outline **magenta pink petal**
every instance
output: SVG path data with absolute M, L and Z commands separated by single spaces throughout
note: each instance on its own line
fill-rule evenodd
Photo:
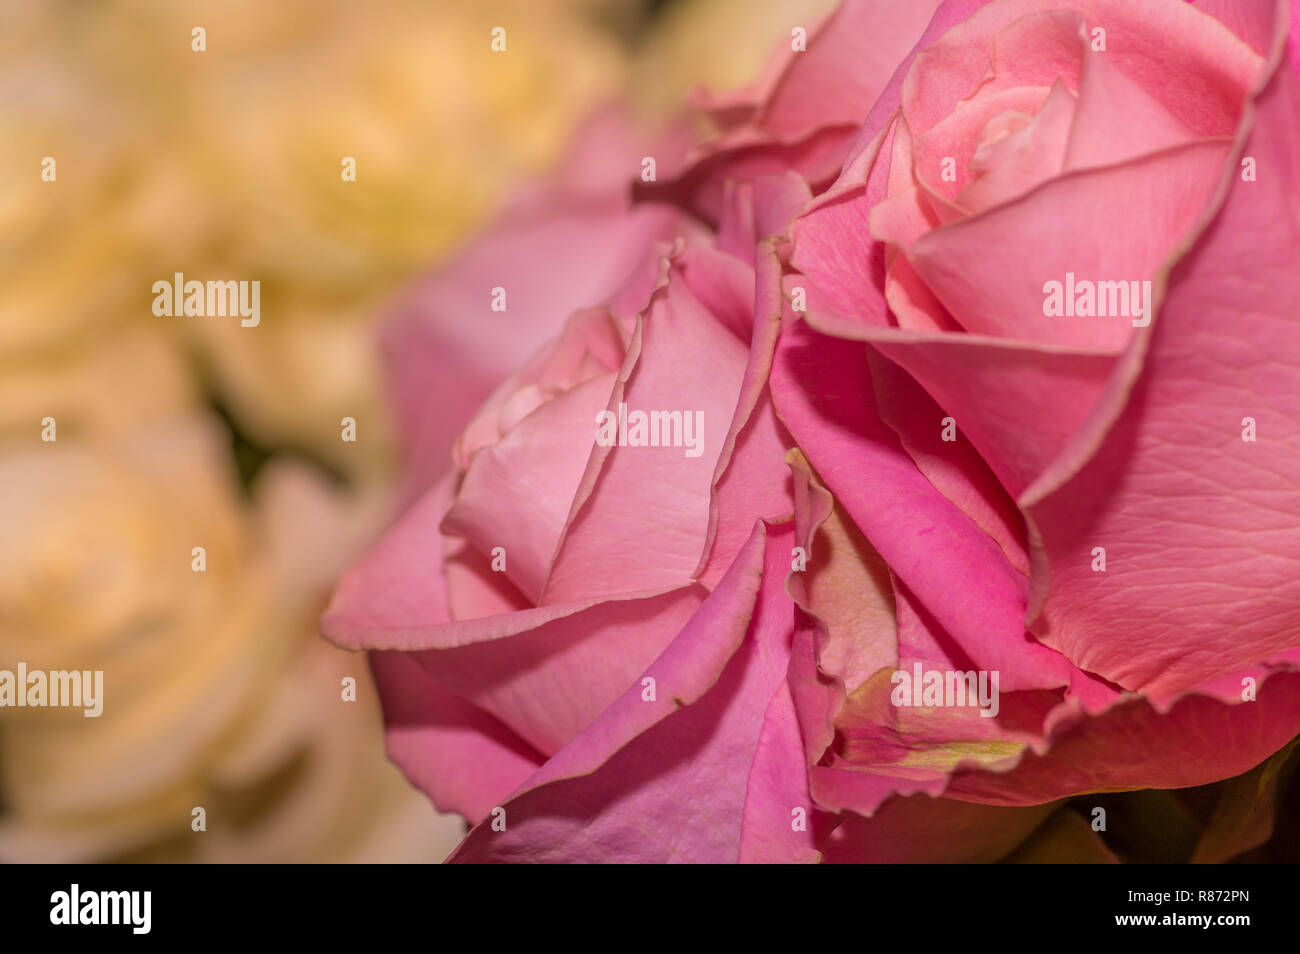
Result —
M 779 415 L 826 485 L 881 556 L 982 668 L 1004 670 L 1004 688 L 1040 688 L 1042 675 L 1026 664 L 1024 625 L 1026 583 L 997 545 L 974 521 L 934 488 L 899 444 L 897 436 L 879 419 L 863 344 L 821 337 L 799 322 L 783 332 L 772 371 L 772 391 Z M 818 381 L 816 390 L 802 386 L 807 381 Z

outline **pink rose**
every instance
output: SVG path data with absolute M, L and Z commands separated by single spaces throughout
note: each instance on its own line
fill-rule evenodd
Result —
M 648 144 L 620 113 L 609 109 L 595 114 L 579 132 L 559 180 L 524 189 L 505 206 L 494 226 L 459 252 L 452 264 L 419 283 L 402 296 L 385 328 L 383 344 L 390 375 L 389 384 L 408 458 L 408 482 L 414 490 L 442 475 L 453 439 L 491 390 L 557 330 L 571 311 L 607 298 L 642 262 L 650 242 L 675 236 L 683 227 L 682 217 L 664 206 L 629 207 L 624 170 L 634 166 Z M 670 131 L 653 148 L 678 149 L 681 132 Z M 493 294 L 498 287 L 506 290 L 504 297 Z
M 460 420 L 449 469 L 437 481 L 425 455 L 424 492 L 339 588 L 323 627 L 341 645 L 369 649 L 386 711 L 390 755 L 438 805 L 475 823 L 455 861 L 988 861 L 1083 822 L 1052 802 L 1093 792 L 1202 785 L 1248 771 L 1300 732 L 1300 288 L 1298 90 L 1286 2 L 950 0 L 938 5 L 848 1 L 746 92 L 704 100 L 722 131 L 693 149 L 665 182 L 639 184 L 641 216 L 677 203 L 709 228 L 669 217 L 629 279 L 555 314 L 445 323 L 417 365 L 400 329 L 390 337 L 413 379 L 453 380 L 457 365 L 490 366 L 505 331 L 555 335 Z M 518 246 L 509 220 L 484 242 L 507 251 L 480 273 L 454 266 L 436 281 L 479 289 L 581 260 L 568 245 Z M 406 421 L 438 419 L 425 392 L 398 390 Z M 1199 857 L 1228 856 L 1259 842 L 1230 844 L 1221 831 L 1205 833 Z

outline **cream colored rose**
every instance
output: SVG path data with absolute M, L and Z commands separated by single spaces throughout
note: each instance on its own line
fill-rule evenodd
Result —
M 80 709 L 7 708 L 0 710 L 0 772 L 5 780 L 5 813 L 0 818 L 0 855 L 28 860 L 348 860 L 391 849 L 407 860 L 437 860 L 456 840 L 454 822 L 438 820 L 383 759 L 376 702 L 364 659 L 321 644 L 314 625 L 326 579 L 379 515 L 380 501 L 359 504 L 298 465 L 273 465 L 259 482 L 257 510 L 238 498 L 221 427 L 201 415 L 189 415 L 98 436 L 10 444 L 0 456 L 0 519 L 9 530 L 0 543 L 0 669 L 103 670 L 102 715 L 87 719 Z M 193 809 L 203 808 L 206 831 L 192 830 Z M 345 697 L 344 677 L 355 679 L 355 703 Z
M 8 709 L 1 711 L 7 806 L 28 827 L 67 831 L 96 826 L 110 813 L 123 834 L 159 820 L 158 806 L 183 807 L 206 760 L 217 752 L 238 712 L 273 679 L 287 647 L 267 635 L 271 583 L 241 522 L 219 431 L 205 420 L 182 419 L 132 434 L 13 447 L 0 457 L 0 518 L 8 529 L 0 546 L 0 656 L 5 668 L 104 670 L 103 715 L 90 720 L 78 710 Z M 204 572 L 191 568 L 202 556 Z

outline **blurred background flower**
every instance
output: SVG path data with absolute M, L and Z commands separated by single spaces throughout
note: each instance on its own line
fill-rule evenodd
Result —
M 585 116 L 613 101 L 660 119 L 699 82 L 729 85 L 752 76 L 771 47 L 831 0 L 378 0 L 237 0 L 217 5 L 188 0 L 8 0 L 0 15 L 0 481 L 0 669 L 104 669 L 104 715 L 87 720 L 78 709 L 0 709 L 0 861 L 439 861 L 460 838 L 462 822 L 437 815 L 385 759 L 378 712 L 365 661 L 321 641 L 316 622 L 334 577 L 390 516 L 397 469 L 391 420 L 379 376 L 374 326 L 386 303 L 444 258 L 524 187 L 546 178 Z M 178 272 L 193 280 L 260 280 L 262 323 L 253 329 L 230 319 L 155 317 L 152 284 Z M 506 55 L 491 50 L 491 29 L 506 28 Z M 341 440 L 343 417 L 357 420 L 357 442 Z M 355 182 L 341 176 L 345 157 L 355 159 Z M 356 703 L 344 699 L 347 678 L 356 679 Z M 207 830 L 191 828 L 201 806 Z

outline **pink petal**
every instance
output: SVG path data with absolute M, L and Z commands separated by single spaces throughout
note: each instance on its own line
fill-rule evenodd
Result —
M 444 472 L 452 441 L 497 384 L 521 366 L 542 343 L 560 332 L 565 318 L 578 307 L 597 305 L 610 297 L 635 272 L 652 240 L 676 235 L 681 217 L 665 207 L 646 206 L 628 211 L 623 194 L 581 198 L 554 191 L 522 202 L 433 276 L 421 282 L 396 306 L 384 332 L 383 343 L 397 415 L 411 469 L 409 479 L 415 487 L 425 486 Z M 506 289 L 506 311 L 492 311 L 493 288 Z
M 322 630 L 327 637 L 345 648 L 358 649 L 364 645 L 359 634 L 366 629 L 440 624 L 451 619 L 441 571 L 443 561 L 439 528 L 452 496 L 452 475 L 448 474 L 411 506 L 358 563 L 342 575 L 322 620 Z
M 856 127 L 850 123 L 814 129 L 801 136 L 779 140 L 760 130 L 743 128 L 727 134 L 716 142 L 690 156 L 684 170 L 675 177 L 652 183 L 634 182 L 633 190 L 634 199 L 671 203 L 685 209 L 711 225 L 719 223 L 723 214 L 725 189 L 727 181 L 750 181 L 763 177 L 796 173 L 818 192 L 838 176 L 848 146 L 853 140 Z
M 1181 0 L 1150 0 L 1138 6 L 1124 0 L 1089 0 L 1083 7 L 1089 29 L 1103 25 L 1109 37 L 1105 55 L 1135 83 L 1152 93 L 1173 116 L 1190 127 L 1199 136 L 1227 136 L 1236 125 L 1242 99 L 1258 68 L 1259 58 L 1226 28 Z M 1058 8 L 1057 0 L 999 0 L 988 4 L 945 34 L 940 41 L 917 56 L 902 87 L 902 107 L 915 135 L 921 135 L 953 111 L 957 103 L 971 94 L 985 78 L 995 38 L 1009 25 L 1027 15 Z
M 964 209 L 977 213 L 1013 200 L 1061 172 L 1073 125 L 1077 124 L 1075 98 L 1059 81 L 1052 87 L 1047 99 L 1027 127 L 1003 138 L 988 153 L 999 153 L 986 159 L 991 164 L 987 171 L 956 196 L 956 202 Z M 983 158 L 977 153 L 974 161 L 977 167 Z
M 1007 490 L 1015 496 L 1030 485 L 1068 444 L 1100 400 L 1115 365 L 1114 356 L 1032 346 L 974 335 L 925 335 L 827 325 L 820 317 L 809 314 L 810 323 L 838 336 L 863 338 L 907 371 L 954 420 L 959 434 L 969 439 Z M 1026 441 L 1024 434 L 1035 434 L 1034 441 Z
M 609 406 L 614 412 L 622 401 L 629 411 L 680 410 L 684 415 L 702 412 L 703 430 L 699 456 L 687 456 L 687 447 L 596 447 L 551 571 L 544 598 L 550 604 L 677 586 L 691 578 L 700 560 L 709 523 L 713 477 L 735 409 L 747 362 L 746 349 L 691 293 L 676 266 L 669 266 L 668 277 L 642 318 L 620 377 L 627 389 L 616 389 Z
M 710 313 L 741 342 L 747 343 L 753 335 L 754 317 L 753 313 L 754 281 L 752 264 L 718 248 L 694 245 L 682 251 L 677 260 L 682 277 L 693 294 Z
M 819 29 L 810 32 L 806 51 L 794 52 L 787 41 L 779 53 L 779 66 L 769 68 L 760 87 L 735 100 L 720 102 L 728 127 L 724 134 L 692 155 L 685 171 L 671 180 L 637 188 L 636 195 L 659 196 L 687 208 L 713 224 L 720 220 L 725 183 L 730 180 L 742 181 L 795 170 L 816 190 L 829 184 L 838 172 L 859 124 L 889 84 L 898 64 L 913 47 L 937 7 L 937 0 L 916 0 L 902 6 L 882 0 L 846 0 Z
M 1226 201 L 1186 258 L 1174 267 L 1160 315 L 1126 359 L 1106 409 L 1022 499 L 1039 534 L 1036 592 L 1047 597 L 1033 630 L 1080 665 L 1128 688 L 1167 694 L 1294 647 L 1300 627 L 1300 544 L 1292 530 L 1300 520 L 1300 460 L 1294 426 L 1300 415 L 1300 337 L 1296 333 L 1300 283 L 1293 256 L 1300 245 L 1300 220 L 1290 185 L 1300 173 L 1300 145 L 1293 120 L 1300 110 L 1295 75 L 1280 68 L 1260 100 L 1242 152 L 1270 171 L 1255 182 L 1242 182 L 1234 159 L 1225 172 Z M 1094 547 L 1106 547 L 1106 572 L 1092 571 Z M 1257 421 L 1258 441 L 1242 441 L 1242 420 Z M 1126 400 L 1123 391 L 1140 374 Z
M 885 273 L 885 246 L 870 235 L 869 220 L 872 209 L 885 198 L 888 184 L 888 162 L 876 162 L 878 155 L 890 155 L 895 124 L 891 122 L 874 137 L 828 191 L 814 200 L 800 217 L 791 222 L 789 231 L 793 246 L 790 263 L 811 281 L 802 281 L 800 276 L 791 276 L 788 284 L 805 288 L 808 308 L 849 322 L 888 327 L 892 323 L 884 297 Z
M 779 283 L 781 265 L 769 240 L 759 245 L 755 292 L 756 302 L 752 301 L 752 343 L 734 414 L 715 468 L 705 544 L 694 574 L 705 586 L 712 587 L 735 558 L 750 533 L 755 516 L 774 522 L 787 519 L 794 510 L 784 458 L 790 440 L 777 420 L 766 388 L 784 304 Z
M 383 708 L 388 755 L 417 787 L 426 793 L 440 811 L 460 813 L 475 824 L 542 764 L 545 759 L 493 718 L 439 685 L 411 656 L 401 653 L 371 652 L 370 663 Z
M 758 114 L 757 123 L 779 135 L 799 132 L 812 127 L 861 121 L 886 86 L 898 64 L 919 38 L 939 5 L 938 0 L 916 0 L 902 5 L 884 0 L 845 0 L 816 32 L 809 36 L 807 52 L 788 54 L 789 65 Z
M 1003 670 L 1004 689 L 1041 686 L 1032 663 L 1026 668 L 1024 622 L 1026 583 L 994 541 L 974 521 L 935 489 L 900 446 L 896 435 L 879 419 L 862 345 L 823 337 L 797 322 L 782 333 L 772 371 L 772 392 L 779 415 L 828 488 L 886 562 L 982 668 Z
M 508 614 L 531 608 L 531 604 L 510 581 L 505 574 L 492 569 L 493 560 L 490 553 L 484 554 L 462 538 L 443 536 L 443 572 L 452 620 L 467 620 Z
M 699 587 L 686 587 L 656 597 L 601 603 L 522 631 L 446 649 L 432 649 L 412 654 L 417 661 L 444 686 L 501 721 L 543 755 L 554 754 L 590 724 L 658 657 L 701 603 L 704 593 Z
M 968 332 L 1075 349 L 1117 352 L 1132 334 L 1133 322 L 1128 318 L 1046 316 L 1046 282 L 1067 283 L 1067 272 L 1089 282 L 1153 280 L 1166 259 L 1184 239 L 1206 207 L 1220 178 L 1230 143 L 1207 139 L 1111 167 L 1071 173 L 1051 180 L 1015 201 L 926 234 L 916 242 L 908 256 L 920 276 Z M 1015 269 L 1006 267 L 1008 251 L 1014 249 Z
M 936 489 L 957 506 L 996 542 L 1012 567 L 1027 576 L 1029 571 L 1024 522 L 1013 500 L 960 430 L 955 428 L 954 440 L 944 440 L 942 422 L 945 415 L 913 377 L 891 362 L 869 355 L 874 391 L 883 421 L 891 427 L 916 465 Z
M 540 405 L 497 443 L 477 452 L 442 526 L 445 533 L 468 538 L 486 555 L 498 547 L 505 549 L 506 575 L 532 603 L 537 604 L 594 442 L 597 416 L 607 405 L 617 375 L 610 371 Z
M 1105 165 L 1174 146 L 1197 138 L 1196 133 L 1172 115 L 1152 94 L 1126 75 L 1105 55 L 1085 57 L 1079 88 L 1078 102 L 1064 167 L 1071 169 Z
M 644 674 L 656 681 L 656 701 L 642 701 L 642 685 L 634 685 L 578 738 L 554 757 L 505 804 L 505 831 L 481 824 L 472 831 L 452 861 L 732 862 L 740 858 L 748 783 L 771 700 L 785 678 L 791 611 L 782 589 L 791 533 L 774 533 L 768 546 L 760 523 L 736 563 L 667 650 Z M 791 806 L 772 804 L 757 785 L 749 821 L 756 824 L 760 810 L 788 821 Z
M 807 765 L 800 735 L 798 719 L 788 684 L 781 682 L 766 711 L 748 777 L 743 811 L 738 861 L 742 863 L 809 863 L 819 861 L 820 855 L 815 846 L 814 808 L 807 784 Z
M 1186 695 L 1164 713 L 1140 696 L 1128 695 L 1100 714 L 1086 718 L 1077 705 L 1068 704 L 1055 714 L 1044 754 L 1028 750 L 1014 769 L 997 773 L 973 770 L 959 771 L 948 790 L 960 797 L 1000 805 L 1041 803 L 1081 793 L 1142 788 L 1176 788 L 1206 784 L 1246 772 L 1300 733 L 1300 672 L 1279 671 L 1260 685 L 1257 701 L 1228 703 L 1200 693 Z
M 795 171 L 779 176 L 763 176 L 751 182 L 728 181 L 724 189 L 724 207 L 717 237 L 717 247 L 749 264 L 754 265 L 754 250 L 758 240 L 772 236 L 785 236 L 790 222 L 812 198 L 806 182 Z
M 959 195 L 1020 156 L 1001 157 L 991 163 L 989 173 L 977 180 L 972 177 L 972 160 L 980 153 L 984 131 L 1005 114 L 1017 114 L 1031 119 L 1022 138 L 1034 138 L 1020 147 L 1014 132 L 997 141 L 1003 151 L 1015 143 L 1025 160 L 1033 158 L 1051 175 L 1059 171 L 1073 107 L 1073 98 L 1063 86 L 1022 86 L 980 96 L 964 104 L 916 141 L 916 177 L 929 192 L 956 205 Z M 1043 125 L 1051 124 L 1050 135 L 1033 135 L 1027 131 L 1035 125 L 1031 118 L 1046 109 Z M 947 159 L 954 160 L 956 180 L 946 182 L 942 177 L 942 164 Z M 1017 193 L 1026 191 L 1037 182 L 1027 182 Z M 975 211 L 975 206 L 961 203 L 967 211 Z M 910 246 L 918 235 L 900 243 Z M 893 240 L 891 236 L 878 233 L 878 238 Z M 1026 160 L 1024 169 L 1032 168 Z M 1063 113 L 1063 123 L 1057 115 Z

